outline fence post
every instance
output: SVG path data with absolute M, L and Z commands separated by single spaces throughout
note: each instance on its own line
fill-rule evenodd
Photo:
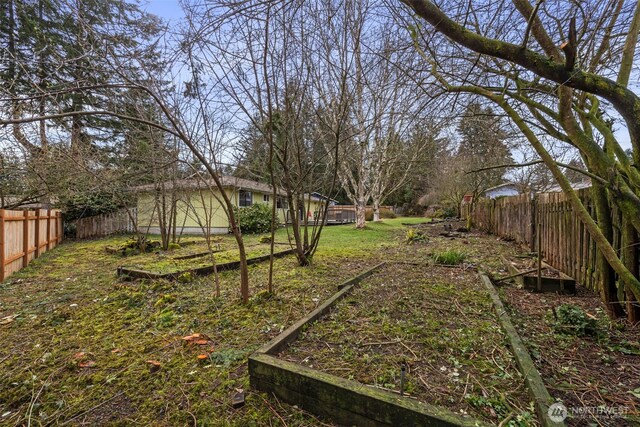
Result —
M 36 244 L 35 253 L 35 258 L 39 258 L 40 254 L 40 210 L 39 208 L 34 212 L 36 212 L 35 217 L 36 215 L 35 222 L 35 246 Z
M 51 209 L 47 209 L 47 213 L 46 220 L 47 225 L 46 238 L 47 250 L 51 250 Z
M 0 282 L 5 279 L 5 223 L 4 219 L 5 215 L 5 210 L 0 208 Z
M 59 244 L 62 240 L 63 229 L 62 222 L 62 216 L 61 211 L 57 211 L 56 214 L 57 237 L 57 244 Z
M 538 195 L 534 193 L 532 197 L 529 198 L 530 208 L 530 223 L 531 231 L 530 246 L 531 252 L 536 252 L 537 233 L 539 232 L 539 227 L 537 223 L 541 220 L 538 219 Z
M 22 212 L 24 217 L 23 220 L 23 268 L 28 265 L 29 249 L 29 212 L 30 211 L 26 210 Z

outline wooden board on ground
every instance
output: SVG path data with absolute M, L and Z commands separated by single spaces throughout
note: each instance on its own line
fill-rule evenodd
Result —
M 574 279 L 559 271 L 547 264 L 543 262 L 544 273 L 541 279 L 541 289 L 538 291 L 538 278 L 536 274 L 520 274 L 528 268 L 523 268 L 516 262 L 502 255 L 501 260 L 511 275 L 520 275 L 513 278 L 517 284 L 526 290 L 534 292 L 553 293 L 558 292 L 576 294 L 576 283 Z

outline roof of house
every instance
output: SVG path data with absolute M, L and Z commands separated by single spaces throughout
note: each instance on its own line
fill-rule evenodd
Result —
M 592 186 L 591 180 L 589 179 L 584 181 L 576 183 L 572 183 L 571 186 L 574 190 L 578 190 L 588 188 Z M 544 192 L 561 192 L 563 191 L 561 187 L 558 185 L 554 185 L 556 186 L 551 187 Z
M 246 190 L 267 193 L 272 193 L 272 188 L 270 185 L 256 181 L 227 175 L 219 175 L 223 188 L 232 188 L 240 190 Z M 213 179 L 207 179 L 189 178 L 175 181 L 175 185 L 176 189 L 206 189 L 210 187 L 215 189 L 217 187 Z M 161 188 L 158 184 L 147 184 L 138 186 L 131 189 L 138 192 L 151 192 Z M 320 200 L 328 200 L 331 202 L 337 202 L 337 201 L 314 191 L 310 198 Z M 173 190 L 174 182 L 168 181 L 164 183 L 165 190 Z M 287 193 L 280 188 L 277 193 L 283 196 Z M 306 193 L 305 198 L 310 197 Z
M 317 192 L 312 192 L 311 194 L 311 198 L 314 199 L 314 198 L 320 200 L 327 200 L 336 204 L 338 203 L 338 201 L 327 196 L 325 196 Z M 307 197 L 307 195 L 304 196 Z
M 227 175 L 220 175 L 219 178 L 223 187 L 254 191 L 266 193 L 272 192 L 272 188 L 270 185 L 256 181 Z M 181 179 L 174 182 L 169 181 L 164 183 L 165 190 L 172 190 L 175 182 L 175 189 L 205 189 L 211 187 L 216 188 L 215 182 L 212 178 L 206 179 L 188 178 L 190 179 Z M 133 187 L 132 190 L 141 192 L 154 191 L 160 188 L 159 184 L 154 183 Z M 284 194 L 283 190 L 279 189 L 278 194 Z
M 487 189 L 483 192 L 488 192 L 493 191 L 504 188 L 511 187 L 516 188 L 514 189 L 518 190 L 518 188 L 517 184 L 509 182 L 508 183 L 504 183 Z

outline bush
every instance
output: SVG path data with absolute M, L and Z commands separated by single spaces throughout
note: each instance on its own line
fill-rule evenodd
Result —
M 384 219 L 392 219 L 397 218 L 397 216 L 394 212 L 386 210 L 382 210 L 380 213 L 380 217 Z
M 406 243 L 422 242 L 426 241 L 426 238 L 423 232 L 419 231 L 414 228 L 411 228 L 407 230 L 406 235 Z
M 390 219 L 397 218 L 397 216 L 394 212 L 386 210 L 380 210 L 380 218 L 383 219 Z M 373 221 L 373 211 L 368 209 L 365 215 L 365 220 L 368 221 Z
M 556 319 L 554 327 L 556 331 L 567 334 L 574 335 L 581 337 L 586 336 L 595 336 L 598 332 L 598 327 L 596 319 L 588 316 L 587 313 L 578 306 L 570 304 L 561 304 L 555 311 L 555 315 Z
M 236 218 L 240 226 L 242 233 L 251 234 L 265 233 L 271 230 L 271 223 L 272 215 L 271 208 L 266 204 L 261 203 L 246 207 L 236 208 Z
M 445 207 L 439 209 L 434 212 L 433 217 L 436 218 L 450 218 L 457 217 L 457 213 L 455 208 L 451 207 Z
M 180 244 L 172 242 L 171 241 L 168 245 L 168 250 L 176 250 L 181 248 Z

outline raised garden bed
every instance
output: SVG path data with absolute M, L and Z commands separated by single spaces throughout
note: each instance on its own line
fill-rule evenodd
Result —
M 517 284 L 524 289 L 532 292 L 553 293 L 563 293 L 576 294 L 576 283 L 574 279 L 567 275 L 557 270 L 546 263 L 542 261 L 541 278 L 541 289 L 538 289 L 538 280 L 537 273 L 531 270 L 536 270 L 536 259 L 531 257 L 508 257 L 503 255 L 501 259 L 510 275 L 519 275 L 513 278 Z M 522 274 L 528 271 L 532 273 Z
M 215 269 L 213 265 L 208 265 L 165 273 L 161 273 L 126 267 L 117 267 L 117 277 L 127 280 L 144 279 L 154 279 L 176 280 L 184 274 L 189 273 L 195 276 L 204 276 L 213 274 L 216 269 L 219 272 L 239 269 L 240 265 L 240 260 L 216 264 Z M 267 254 L 247 259 L 247 264 L 251 265 L 265 261 L 269 259 L 271 255 Z M 293 249 L 273 253 L 275 258 L 279 258 L 294 253 Z
M 434 266 L 422 269 L 409 265 L 394 264 L 380 270 L 356 287 L 351 283 L 310 316 L 302 320 L 249 360 L 252 384 L 317 413 L 327 415 L 334 411 L 337 421 L 351 424 L 356 420 L 361 425 L 481 425 L 485 422 L 498 423 L 510 416 L 536 426 L 535 415 L 529 411 L 533 401 L 524 385 L 513 356 L 504 345 L 505 336 L 493 311 L 491 300 L 475 272 Z M 397 410 L 410 412 L 414 418 L 384 418 Z M 405 366 L 404 396 L 400 396 L 401 368 Z M 329 313 L 313 324 L 324 313 Z
M 303 331 L 334 308 L 336 304 L 347 296 L 362 281 L 383 267 L 386 263 L 382 263 L 339 285 L 339 291 L 332 297 L 259 350 L 249 358 L 249 373 L 252 386 L 263 391 L 271 392 L 287 402 L 298 405 L 314 413 L 329 417 L 340 423 L 368 426 L 421 425 L 446 426 L 484 426 L 483 422 L 454 413 L 448 410 L 397 395 L 386 390 L 373 388 L 360 383 L 284 360 L 274 356 L 286 349 L 288 345 L 295 342 Z

